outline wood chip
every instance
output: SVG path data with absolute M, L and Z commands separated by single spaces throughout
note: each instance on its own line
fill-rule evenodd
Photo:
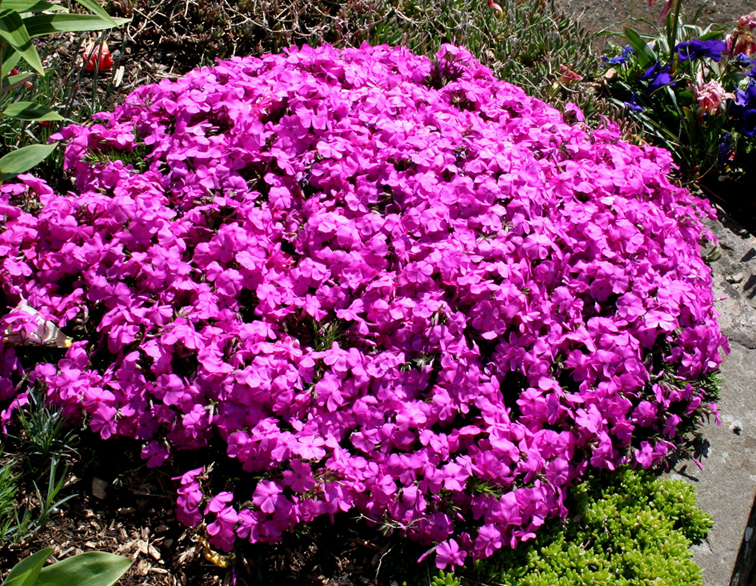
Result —
M 139 538 L 136 542 L 139 550 L 141 554 L 146 556 L 149 553 L 148 544 L 145 540 Z
M 150 556 L 151 557 L 156 561 L 162 560 L 161 559 L 161 555 L 158 549 L 153 546 L 152 544 L 148 544 L 148 552 Z
M 92 481 L 91 487 L 92 491 L 92 495 L 96 498 L 100 500 L 105 500 L 106 496 L 105 488 L 107 487 L 107 481 L 94 477 Z
M 118 555 L 129 553 L 134 550 L 139 551 L 139 547 L 136 539 L 123 544 L 114 552 Z
M 196 546 L 191 546 L 180 554 L 179 553 L 178 562 L 181 566 L 187 559 L 191 559 L 197 555 L 197 550 Z
M 139 575 L 144 576 L 148 574 L 152 569 L 151 563 L 143 559 L 138 562 L 135 572 Z

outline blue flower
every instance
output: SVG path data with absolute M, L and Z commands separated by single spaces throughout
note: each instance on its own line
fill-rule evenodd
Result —
M 744 134 L 748 136 L 754 136 L 756 133 L 756 84 L 752 81 L 745 90 L 736 89 L 736 98 L 731 110 L 733 117 L 739 120 L 742 126 Z
M 637 94 L 634 92 L 631 97 L 630 101 L 623 104 L 628 107 L 628 109 L 634 112 L 641 112 L 645 109 L 637 103 Z
M 729 158 L 729 156 L 734 146 L 734 143 L 731 132 L 726 132 L 720 139 L 719 145 L 718 160 L 720 165 L 723 165 Z
M 688 42 L 679 43 L 675 48 L 678 53 L 681 62 L 699 58 L 708 57 L 717 62 L 721 60 L 721 54 L 725 49 L 725 42 L 718 40 L 714 40 L 704 41 L 696 39 Z
M 664 86 L 669 85 L 673 85 L 671 75 L 669 74 L 670 64 L 662 67 L 660 62 L 656 62 L 653 66 L 648 68 L 640 79 L 642 81 L 646 81 L 651 80 L 648 87 L 647 92 L 649 95 Z
M 627 62 L 630 54 L 636 54 L 630 45 L 626 45 L 623 50 L 620 56 L 612 58 L 607 58 L 606 56 L 602 56 L 602 60 L 605 64 L 612 65 L 619 65 L 623 64 Z
M 736 103 L 738 106 L 749 107 L 747 106 L 756 107 L 756 85 L 752 81 L 745 90 L 738 88 L 736 90 Z

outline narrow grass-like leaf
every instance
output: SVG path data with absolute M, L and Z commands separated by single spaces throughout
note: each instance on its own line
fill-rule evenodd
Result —
M 625 35 L 629 43 L 635 52 L 643 68 L 648 67 L 654 64 L 658 60 L 654 52 L 648 44 L 642 39 L 638 33 L 629 27 L 625 27 Z
M 704 41 L 706 41 L 714 39 L 720 39 L 722 36 L 722 32 L 717 30 L 716 30 L 708 32 L 702 35 L 700 35 L 699 40 Z
M 2 586 L 35 586 L 44 564 L 53 552 L 53 548 L 45 548 L 24 559 L 12 568 Z
M 96 15 L 109 22 L 110 22 L 112 27 L 116 27 L 119 26 L 115 19 L 110 16 L 95 0 L 76 0 L 76 2 L 90 11 L 94 15 Z
M 20 13 L 29 12 L 56 11 L 61 11 L 66 9 L 62 6 L 53 4 L 44 0 L 2 0 L 2 9 L 13 10 Z
M 57 145 L 57 142 L 47 145 L 30 145 L 14 151 L 4 156 L 0 160 L 0 181 L 4 181 L 29 170 L 38 164 L 51 154 Z
M 30 37 L 36 37 L 44 35 L 67 32 L 77 32 L 103 30 L 128 23 L 131 19 L 117 18 L 106 20 L 96 15 L 63 13 L 59 14 L 41 14 L 28 17 L 23 20 Z M 111 25 L 111 21 L 116 23 Z
M 65 119 L 54 110 L 40 105 L 33 102 L 15 102 L 7 107 L 2 113 L 5 116 L 20 120 L 39 121 L 61 121 Z
M 116 583 L 131 565 L 131 559 L 103 552 L 87 552 L 64 560 L 42 569 L 35 586 L 111 586 Z
M 28 33 L 23 21 L 18 12 L 11 10 L 2 10 L 0 13 L 0 37 L 15 50 L 39 73 L 44 74 L 44 70 L 41 61 Z

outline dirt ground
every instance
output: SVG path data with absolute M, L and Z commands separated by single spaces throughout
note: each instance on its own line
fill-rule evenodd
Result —
M 652 27 L 641 21 L 644 19 L 655 24 L 665 0 L 656 0 L 651 8 L 646 0 L 556 0 L 557 4 L 587 29 L 593 32 L 607 32 L 606 36 L 597 39 L 597 45 L 601 46 L 605 42 L 612 40 L 611 32 L 620 32 L 626 26 L 642 31 L 650 31 Z M 756 0 L 712 0 L 708 2 L 693 1 L 684 2 L 684 12 L 690 20 L 703 5 L 699 24 L 704 26 L 711 24 L 724 26 L 727 30 L 741 15 L 756 11 Z

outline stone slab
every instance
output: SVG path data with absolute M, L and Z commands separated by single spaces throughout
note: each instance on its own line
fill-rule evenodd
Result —
M 721 221 L 709 225 L 718 238 L 722 255 L 719 261 L 713 263 L 713 288 L 722 332 L 729 337 L 731 351 L 722 363 L 722 390 L 719 403 L 721 426 L 712 421 L 705 425 L 702 461 L 704 469 L 700 471 L 692 462 L 680 463 L 672 476 L 685 478 L 695 484 L 699 506 L 714 517 L 714 526 L 703 544 L 694 547 L 694 558 L 704 572 L 704 586 L 746 586 L 753 563 L 756 543 L 756 512 L 753 507 L 756 496 L 756 239 L 724 215 Z

